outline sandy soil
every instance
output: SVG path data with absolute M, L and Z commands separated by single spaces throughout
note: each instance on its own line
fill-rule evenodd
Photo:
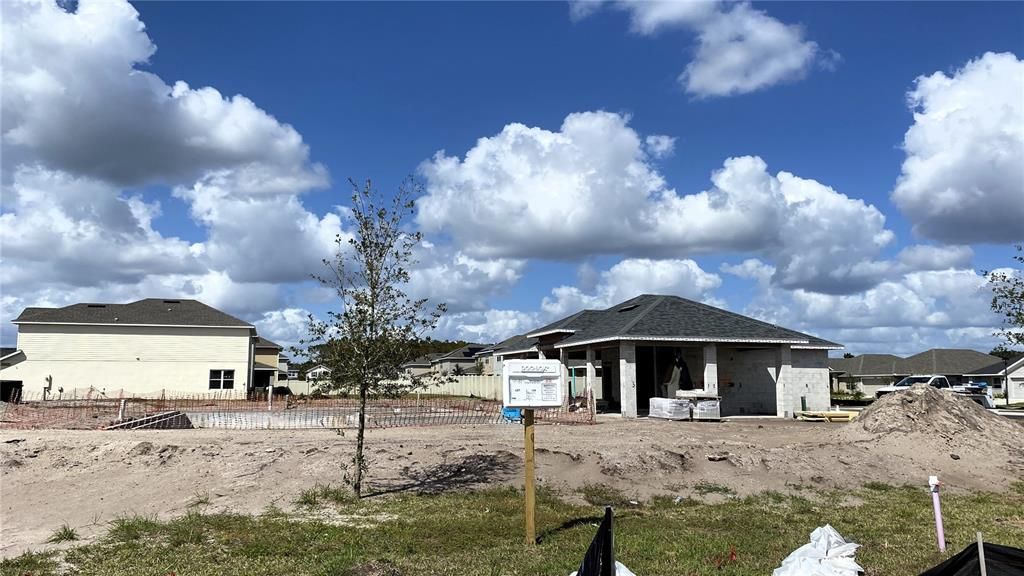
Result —
M 938 474 L 950 490 L 1000 490 L 1024 476 L 1024 427 L 981 411 L 982 423 L 944 422 L 941 429 L 871 431 L 859 422 L 847 425 L 773 420 L 741 420 L 719 423 L 697 423 L 603 417 L 594 426 L 538 426 L 536 437 L 539 481 L 573 498 L 573 489 L 588 483 L 605 483 L 641 500 L 655 494 L 694 496 L 693 487 L 702 481 L 725 485 L 742 495 L 767 490 L 790 491 L 809 486 L 828 488 L 858 487 L 869 481 L 926 484 L 928 474 Z M 66 522 L 87 538 L 103 533 L 107 522 L 121 515 L 138 514 L 168 517 L 182 514 L 200 500 L 204 510 L 258 513 L 272 504 L 288 511 L 301 491 L 318 483 L 341 484 L 342 464 L 351 458 L 355 435 L 323 430 L 273 431 L 169 430 L 153 431 L 4 431 L 0 437 L 0 555 L 9 556 L 41 547 L 54 529 Z M 517 424 L 375 430 L 368 432 L 372 492 L 382 493 L 437 491 L 521 483 L 522 429 Z M 863 422 L 875 421 L 867 410 Z

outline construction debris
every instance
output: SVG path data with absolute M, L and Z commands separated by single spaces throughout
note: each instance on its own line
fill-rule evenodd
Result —
M 795 413 L 796 418 L 801 421 L 824 422 L 849 422 L 853 420 L 857 417 L 857 412 L 833 410 L 834 411 L 799 411 Z

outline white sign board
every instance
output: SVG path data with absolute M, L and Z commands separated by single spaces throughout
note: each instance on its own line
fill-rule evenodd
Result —
M 508 360 L 503 363 L 503 403 L 506 408 L 534 408 L 557 407 L 562 405 L 565 386 L 562 376 L 562 369 L 560 360 Z

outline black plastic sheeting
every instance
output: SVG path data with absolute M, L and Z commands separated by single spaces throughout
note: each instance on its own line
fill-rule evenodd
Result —
M 577 576 L 614 576 L 616 572 L 614 553 L 613 522 L 613 511 L 611 507 L 606 507 L 604 517 L 593 540 L 590 544 L 578 571 Z
M 987 576 L 1024 576 L 1024 550 L 996 544 L 984 543 L 985 563 Z M 977 576 L 981 575 L 978 547 L 976 543 L 968 546 L 959 553 L 940 564 L 924 572 L 919 576 Z

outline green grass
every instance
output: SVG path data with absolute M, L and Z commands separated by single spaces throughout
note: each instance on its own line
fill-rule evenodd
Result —
M 79 536 L 75 530 L 66 524 L 63 524 L 53 532 L 47 542 L 50 543 L 59 543 L 79 540 Z
M 579 493 L 588 504 L 601 507 L 610 506 L 621 508 L 630 506 L 631 499 L 622 492 L 610 486 L 599 484 L 586 484 L 579 488 Z
M 108 538 L 114 541 L 126 543 L 138 541 L 144 538 L 149 537 L 159 532 L 162 527 L 155 518 L 151 518 L 142 516 L 126 516 L 117 519 L 111 522 L 108 533 Z
M 736 495 L 734 491 L 726 486 L 705 481 L 701 481 L 694 485 L 694 490 L 698 495 L 718 494 L 726 496 Z
M 369 573 L 408 576 L 431 575 L 565 575 L 576 569 L 602 512 L 600 505 L 575 505 L 561 500 L 549 490 L 538 490 L 537 521 L 541 543 L 531 550 L 522 543 L 522 494 L 512 488 L 450 494 L 334 500 L 319 486 L 316 505 L 326 512 L 312 519 L 275 510 L 260 516 L 191 513 L 164 523 L 141 517 L 119 519 L 100 540 L 61 552 L 30 554 L 0 562 L 0 574 L 46 576 L 58 574 L 57 559 L 64 561 L 61 573 L 121 576 L 214 575 L 229 574 L 319 576 Z M 863 544 L 856 556 L 868 576 L 917 574 L 942 560 L 935 547 L 930 494 L 923 487 L 873 487 L 856 490 L 794 494 L 766 493 L 751 497 L 732 497 L 717 505 L 666 496 L 616 511 L 616 557 L 640 575 L 682 574 L 740 576 L 770 574 L 786 555 L 805 542 L 813 528 L 829 522 L 848 539 Z M 942 496 L 949 556 L 971 543 L 980 529 L 990 541 L 1024 548 L 1024 486 L 1003 492 Z M 582 492 L 599 502 L 622 497 L 617 492 L 581 487 Z M 371 573 L 366 567 L 373 562 L 386 570 Z
M 305 508 L 314 509 L 319 507 L 325 503 L 332 503 L 336 505 L 343 505 L 352 502 L 356 496 L 347 488 L 316 484 L 311 488 L 303 491 L 296 500 L 296 504 Z

